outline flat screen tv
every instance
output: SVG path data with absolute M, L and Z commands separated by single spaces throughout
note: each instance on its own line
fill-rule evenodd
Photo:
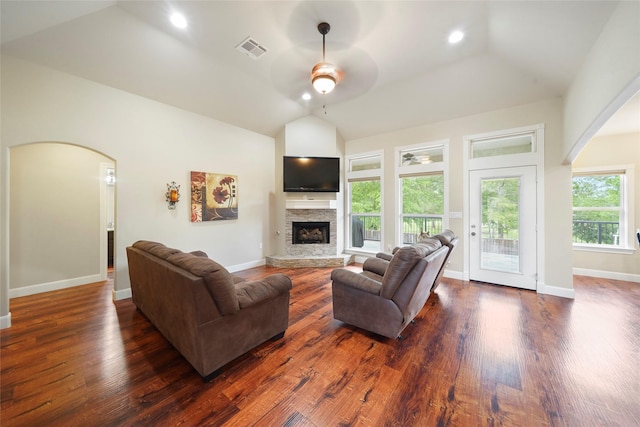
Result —
M 283 192 L 339 192 L 340 174 L 340 159 L 331 157 L 301 157 L 283 156 Z

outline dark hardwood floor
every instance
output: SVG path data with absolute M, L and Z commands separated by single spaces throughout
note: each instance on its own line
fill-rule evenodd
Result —
M 369 425 L 374 426 L 636 426 L 640 425 L 640 284 L 583 277 L 575 277 L 575 301 L 510 288 L 445 279 L 404 334 L 405 340 L 385 339 L 338 322 L 332 318 L 330 269 L 281 269 L 262 267 L 238 273 L 246 278 L 258 278 L 274 272 L 283 272 L 293 279 L 289 328 L 282 340 L 268 342 L 226 366 L 220 375 L 207 384 L 128 300 L 112 303 L 109 281 L 11 300 L 12 327 L 1 332 L 1 426 L 122 426 L 126 425 L 333 426 Z

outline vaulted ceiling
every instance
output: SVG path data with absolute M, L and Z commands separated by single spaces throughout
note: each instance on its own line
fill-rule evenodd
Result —
M 266 135 L 275 136 L 286 123 L 312 113 L 334 124 L 346 140 L 564 95 L 618 2 L 609 1 L 279 1 L 1 1 L 1 52 L 236 125 Z M 333 92 L 322 96 L 313 91 L 309 79 L 311 68 L 322 59 L 322 38 L 316 26 L 326 20 L 332 27 L 326 38 L 326 58 L 340 68 L 345 75 Z M 248 36 L 266 48 L 266 53 L 256 60 L 236 49 Z M 182 12 L 189 23 L 186 29 L 175 28 L 167 19 L 172 11 Z M 448 34 L 457 28 L 466 34 L 459 44 L 447 43 Z M 313 95 L 309 101 L 302 98 L 305 92 Z

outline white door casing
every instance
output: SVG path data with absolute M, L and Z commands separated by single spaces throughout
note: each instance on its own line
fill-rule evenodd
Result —
M 469 279 L 472 280 L 535 290 L 537 285 L 536 186 L 536 166 L 522 166 L 516 167 L 469 171 L 469 227 L 468 231 L 469 251 Z M 509 227 L 507 221 L 511 227 L 507 234 L 503 234 L 502 230 Z M 518 207 L 514 213 L 513 203 Z M 510 205 L 510 209 L 503 206 Z
M 461 232 L 464 267 L 462 279 L 534 289 L 538 292 L 546 293 L 545 276 L 545 247 L 544 150 L 545 124 L 538 124 L 516 128 L 506 129 L 471 135 L 464 135 L 463 140 L 463 228 Z M 518 229 L 515 235 L 518 239 L 517 256 L 506 269 L 507 273 L 489 263 L 485 255 L 484 266 L 481 256 L 483 242 L 481 238 L 473 240 L 471 225 L 475 225 L 476 237 L 481 230 L 481 183 L 493 180 L 518 181 L 517 204 L 524 204 L 517 217 Z M 514 240 L 514 232 L 504 238 Z

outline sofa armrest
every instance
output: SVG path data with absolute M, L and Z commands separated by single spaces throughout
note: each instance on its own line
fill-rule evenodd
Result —
M 338 268 L 332 271 L 331 278 L 335 284 L 336 282 L 355 289 L 375 295 L 380 295 L 381 283 L 363 275 L 347 269 Z
M 376 258 L 388 261 L 392 261 L 391 260 L 393 256 L 394 255 L 382 252 L 378 252 L 376 255 Z
M 189 253 L 195 256 L 208 258 L 208 256 L 206 252 L 199 250 L 195 250 L 190 252 Z
M 387 260 L 377 257 L 370 257 L 365 260 L 363 264 L 363 271 L 369 271 L 375 273 L 380 276 L 384 276 L 387 268 L 390 262 Z
M 276 273 L 258 281 L 245 281 L 236 283 L 236 292 L 239 304 L 241 309 L 246 308 L 289 292 L 292 288 L 292 283 L 289 277 L 280 273 Z

